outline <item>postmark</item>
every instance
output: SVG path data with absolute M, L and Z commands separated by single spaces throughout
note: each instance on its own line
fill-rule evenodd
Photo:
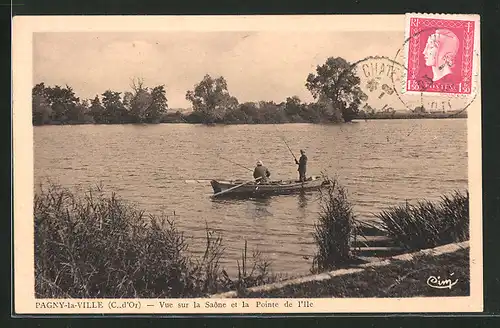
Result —
M 351 68 L 360 79 L 360 87 L 366 96 L 363 101 L 359 109 L 364 113 L 360 116 L 368 117 L 381 112 L 389 116 L 405 112 L 417 115 L 423 115 L 427 113 L 440 113 L 445 117 L 452 117 L 458 115 L 467 109 L 474 100 L 474 97 L 455 97 L 444 94 L 432 94 L 421 92 L 415 94 L 403 93 L 398 90 L 398 86 L 404 83 L 404 79 L 407 74 L 407 67 L 400 61 L 384 56 L 369 56 L 353 63 Z
M 441 15 L 407 14 L 405 30 L 407 41 L 404 48 L 404 63 L 406 67 L 402 93 L 413 94 L 440 94 L 473 96 L 475 91 L 475 84 L 477 72 L 477 61 L 479 21 L 478 17 L 474 16 L 460 17 L 462 16 Z
M 397 94 L 394 89 L 392 81 L 395 79 L 400 80 L 402 74 L 403 66 L 387 57 L 377 56 L 365 58 L 353 64 L 353 69 L 360 79 L 360 87 L 366 96 L 361 108 L 365 115 L 372 115 L 377 112 L 392 113 L 404 106 L 403 103 L 398 99 Z

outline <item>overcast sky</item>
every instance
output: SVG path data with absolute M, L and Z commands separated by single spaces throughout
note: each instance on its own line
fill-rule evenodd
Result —
M 69 84 L 80 98 L 92 98 L 108 89 L 122 92 L 130 90 L 130 82 L 133 77 L 143 78 L 147 86 L 166 85 L 169 108 L 186 108 L 190 106 L 184 95 L 208 73 L 213 76 L 224 76 L 228 83 L 229 92 L 241 102 L 265 100 L 283 101 L 286 97 L 296 95 L 304 101 L 311 101 L 312 97 L 305 87 L 306 76 L 315 70 L 316 65 L 323 64 L 329 56 L 340 56 L 351 62 L 373 55 L 393 57 L 403 41 L 403 32 L 257 32 L 190 32 L 92 33 L 87 32 L 71 33 L 34 33 L 34 50 L 33 83 L 45 82 L 48 86 Z

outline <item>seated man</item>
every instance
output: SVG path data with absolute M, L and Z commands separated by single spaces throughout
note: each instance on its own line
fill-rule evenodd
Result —
M 259 160 L 257 163 L 257 166 L 255 167 L 253 175 L 255 179 L 259 178 L 260 177 L 259 181 L 262 183 L 267 182 L 267 178 L 269 178 L 270 177 L 270 173 L 268 169 L 264 166 L 263 165 L 262 161 Z

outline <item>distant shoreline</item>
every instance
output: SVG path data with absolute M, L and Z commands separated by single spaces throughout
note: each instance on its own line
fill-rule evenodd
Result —
M 354 120 L 365 120 L 388 119 L 437 119 L 460 118 L 467 118 L 467 111 L 462 111 L 464 112 L 442 113 L 444 112 L 426 113 L 382 113 L 377 113 L 369 115 L 364 116 L 359 114 Z
M 175 115 L 168 116 L 159 122 L 155 123 L 135 123 L 130 122 L 112 123 L 101 123 L 97 124 L 93 122 L 54 122 L 42 124 L 33 124 L 33 126 L 76 125 L 145 125 L 168 124 L 186 124 L 214 126 L 221 125 L 266 125 L 275 124 L 279 125 L 288 124 L 309 124 L 322 125 L 326 124 L 331 125 L 335 125 L 352 123 L 356 123 L 360 121 L 377 120 L 393 120 L 404 119 L 409 120 L 432 119 L 450 119 L 467 118 L 467 113 L 434 113 L 418 114 L 394 113 L 396 114 L 388 113 L 380 113 L 372 115 L 354 117 L 352 122 L 341 123 L 329 122 L 282 122 L 278 123 L 272 122 L 245 123 L 237 122 L 220 122 L 212 124 L 209 124 L 197 122 L 189 122 L 185 120 L 179 119 L 179 117 Z

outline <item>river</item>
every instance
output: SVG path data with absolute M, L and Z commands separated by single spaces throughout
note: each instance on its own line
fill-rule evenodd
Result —
M 284 138 L 298 157 L 300 148 L 305 149 L 308 157 L 308 175 L 326 173 L 331 176 L 337 176 L 341 184 L 346 187 L 357 217 L 363 220 L 374 220 L 374 214 L 391 206 L 422 199 L 439 200 L 440 195 L 467 188 L 467 119 L 423 119 L 419 120 L 373 120 L 341 125 L 315 125 L 311 124 L 206 126 L 185 124 L 48 126 L 34 127 L 34 171 L 36 184 L 43 182 L 48 178 L 65 186 L 81 191 L 100 182 L 108 189 L 152 214 L 176 214 L 178 225 L 190 240 L 191 250 L 199 250 L 205 234 L 205 221 L 210 228 L 221 232 L 226 250 L 223 265 L 233 273 L 246 238 L 250 250 L 258 248 L 271 263 L 273 271 L 295 275 L 308 274 L 315 249 L 312 234 L 319 207 L 316 193 L 306 195 L 279 196 L 264 200 L 212 201 L 209 197 L 212 192 L 209 182 L 185 181 L 218 178 L 252 179 L 251 172 L 218 157 L 228 158 L 252 169 L 257 160 L 262 160 L 269 169 L 274 179 L 286 179 L 297 176 L 296 165 L 282 138 Z

